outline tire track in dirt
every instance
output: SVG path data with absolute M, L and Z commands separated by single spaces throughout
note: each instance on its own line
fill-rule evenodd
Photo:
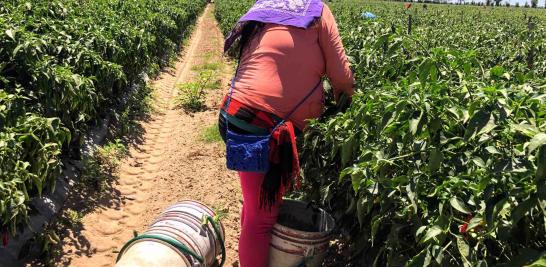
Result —
M 110 207 L 104 207 L 86 215 L 83 219 L 82 231 L 70 233 L 63 241 L 63 256 L 58 265 L 73 266 L 113 266 L 118 252 L 124 243 L 132 237 L 134 231 L 143 232 L 163 209 L 183 199 L 192 199 L 200 201 L 226 213 L 222 221 L 226 229 L 226 243 L 228 258 L 226 266 L 231 266 L 237 257 L 238 216 L 241 196 L 238 180 L 235 174 L 227 171 L 225 167 L 223 143 L 205 143 L 200 140 L 200 134 L 204 128 L 213 125 L 217 119 L 216 105 L 224 92 L 220 90 L 210 90 L 207 102 L 208 110 L 199 113 L 187 114 L 176 107 L 177 85 L 197 79 L 191 68 L 203 63 L 206 56 L 222 62 L 222 43 L 223 37 L 213 16 L 213 6 L 209 5 L 202 16 L 198 19 L 197 26 L 184 53 L 172 68 L 165 71 L 151 83 L 155 93 L 154 104 L 156 110 L 149 121 L 141 123 L 145 132 L 142 144 L 129 148 L 129 157 L 124 160 L 120 168 L 117 182 L 112 189 L 117 192 L 112 196 L 121 204 Z M 228 82 L 231 68 L 224 65 L 221 74 L 222 85 Z

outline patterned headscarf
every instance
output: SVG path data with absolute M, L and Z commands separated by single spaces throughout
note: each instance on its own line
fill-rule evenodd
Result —
M 321 0 L 258 0 L 246 14 L 240 18 L 234 28 L 226 38 L 224 46 L 224 53 L 228 50 L 240 36 L 245 25 L 250 21 L 255 21 L 265 23 L 271 23 L 302 28 L 306 28 L 310 26 L 314 20 L 321 17 L 322 11 L 324 5 Z

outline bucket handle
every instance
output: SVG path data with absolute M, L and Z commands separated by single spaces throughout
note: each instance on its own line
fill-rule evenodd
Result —
M 301 263 L 296 266 L 298 267 L 307 267 L 307 262 L 313 258 L 315 252 L 315 248 L 311 248 L 309 249 L 305 249 L 305 250 L 303 254 L 304 257 Z
M 315 225 L 319 219 L 320 219 L 321 224 L 319 228 L 323 232 L 326 227 L 325 212 L 319 208 L 317 204 L 313 201 L 311 201 L 306 205 L 306 209 L 310 209 L 314 212 L 311 219 Z M 318 216 L 317 214 L 320 214 L 320 218 Z
M 212 217 L 207 215 L 204 219 L 204 225 L 206 225 L 206 221 L 210 222 L 219 240 L 221 247 L 222 251 L 221 252 L 221 262 L 219 266 L 221 267 L 224 265 L 226 258 L 226 253 L 225 244 L 219 228 L 217 222 Z
M 139 240 L 144 239 L 154 239 L 162 241 L 167 243 L 173 246 L 184 254 L 188 254 L 194 258 L 200 263 L 204 263 L 204 259 L 196 253 L 190 249 L 182 243 L 175 239 L 162 236 L 158 235 L 148 234 L 139 235 L 135 230 L 134 233 L 134 237 L 125 244 L 120 251 L 116 260 L 117 263 L 125 251 L 131 244 Z M 225 244 L 219 229 L 217 222 L 210 216 L 205 216 L 204 221 L 208 221 L 212 226 L 220 242 L 221 247 L 222 251 L 222 255 L 221 262 L 219 266 L 221 267 L 225 264 L 226 255 Z
M 203 258 L 190 249 L 182 243 L 175 239 L 162 236 L 158 235 L 148 234 L 144 234 L 139 236 L 137 235 L 125 244 L 120 251 L 116 260 L 116 264 L 118 262 L 125 251 L 130 245 L 136 241 L 143 239 L 153 239 L 162 241 L 167 243 L 173 246 L 177 249 L 184 254 L 188 254 L 195 258 L 198 262 L 202 264 L 204 262 Z

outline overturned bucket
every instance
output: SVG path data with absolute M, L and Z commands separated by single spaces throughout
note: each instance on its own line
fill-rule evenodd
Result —
M 335 224 L 333 217 L 322 209 L 312 207 L 305 202 L 285 199 L 281 206 L 277 223 L 273 226 L 270 248 L 270 267 L 290 267 L 303 266 L 312 267 L 321 266 L 326 254 Z
M 217 256 L 222 255 L 221 266 L 225 260 L 225 254 L 224 239 L 225 233 L 223 225 L 214 221 L 215 213 L 205 205 L 196 201 L 187 200 L 178 203 L 165 210 L 150 226 L 144 233 L 130 240 L 120 251 L 116 267 L 141 266 L 182 266 L 195 266 L 202 267 L 211 266 L 217 262 Z

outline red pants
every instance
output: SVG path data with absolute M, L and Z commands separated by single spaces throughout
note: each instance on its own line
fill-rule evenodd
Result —
M 239 172 L 240 180 L 243 196 L 243 207 L 241 213 L 241 232 L 239 242 L 239 261 L 241 267 L 267 267 L 269 263 L 269 250 L 272 227 L 276 223 L 281 202 L 281 197 L 270 209 L 264 207 L 260 208 L 260 189 L 265 176 L 265 173 Z

